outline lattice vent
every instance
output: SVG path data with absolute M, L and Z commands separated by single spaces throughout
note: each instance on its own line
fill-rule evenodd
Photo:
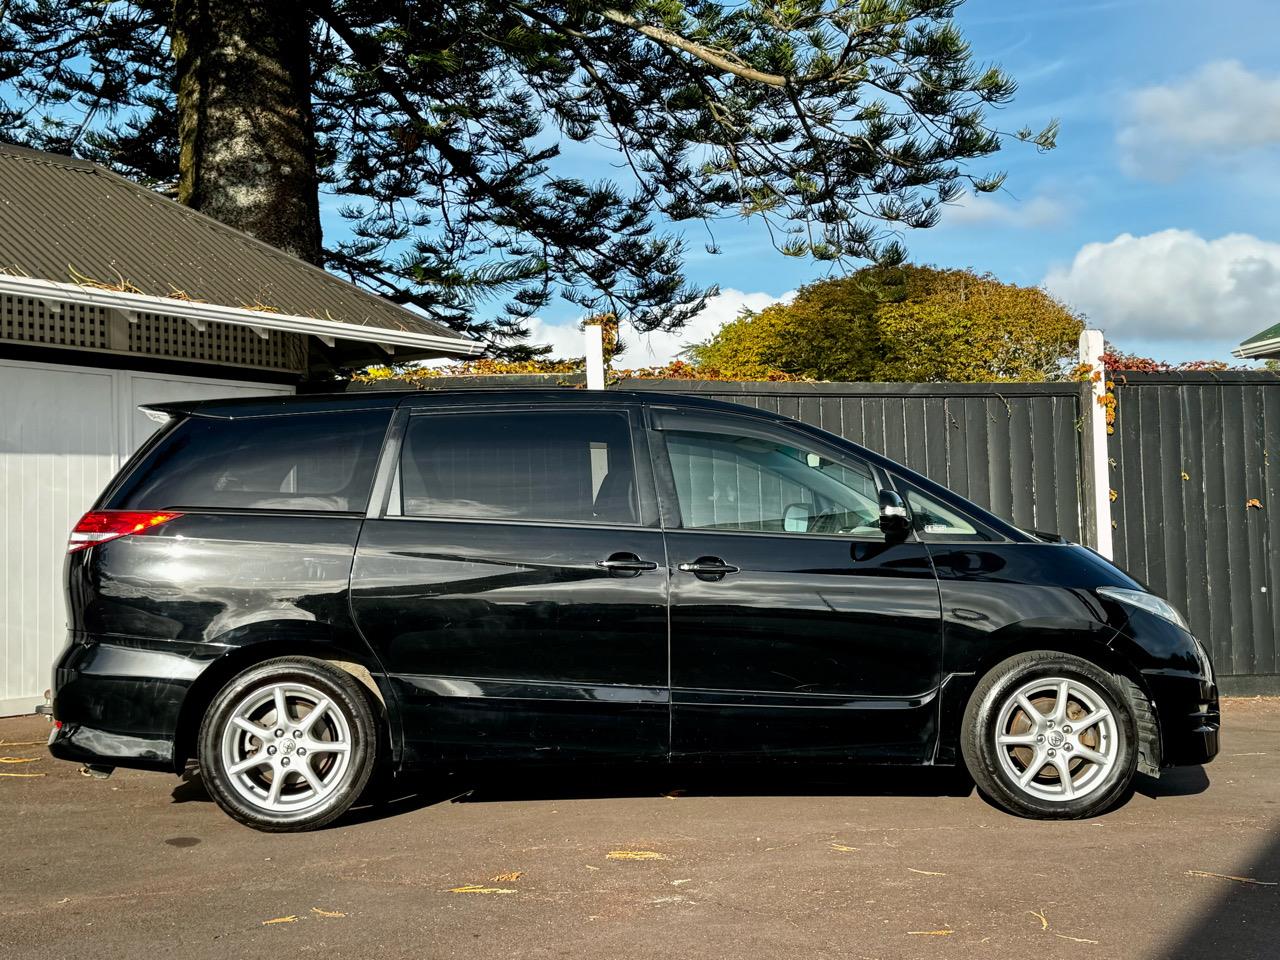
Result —
M 263 338 L 253 328 L 209 321 L 201 331 L 185 319 L 157 314 L 139 313 L 136 323 L 129 323 L 128 350 L 133 353 L 205 362 L 224 363 L 253 367 L 301 371 L 305 361 L 303 336 L 268 330 L 269 337 Z
M 53 310 L 42 300 L 0 294 L 0 339 L 32 343 L 40 343 L 86 349 L 109 349 L 109 326 L 106 313 L 97 307 L 83 304 L 63 303 Z

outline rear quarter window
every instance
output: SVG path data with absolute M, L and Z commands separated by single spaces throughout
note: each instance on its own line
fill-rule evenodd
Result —
M 376 463 L 390 415 L 388 410 L 314 414 L 298 414 L 234 420 L 188 417 L 163 438 L 104 505 L 109 509 L 153 509 L 203 508 L 337 512 L 362 512 L 366 509 Z

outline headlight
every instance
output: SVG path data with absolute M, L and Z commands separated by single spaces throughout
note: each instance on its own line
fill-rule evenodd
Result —
M 1117 587 L 1103 586 L 1096 589 L 1098 595 L 1126 604 L 1134 606 L 1164 619 L 1189 632 L 1189 627 L 1182 615 L 1172 604 L 1153 594 L 1143 591 Z

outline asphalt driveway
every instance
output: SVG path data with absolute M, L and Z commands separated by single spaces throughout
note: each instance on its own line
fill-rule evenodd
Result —
M 986 804 L 962 779 L 932 770 L 886 778 L 872 769 L 834 773 L 769 768 L 738 771 L 508 772 L 498 780 L 438 783 L 382 808 L 366 809 L 318 834 L 262 835 L 235 824 L 209 802 L 198 781 L 122 770 L 106 782 L 88 778 L 43 752 L 46 723 L 33 719 L 0 720 L 0 958 L 160 957 L 604 958 L 946 958 L 1280 958 L 1280 700 L 1226 700 L 1224 752 L 1215 763 L 1146 781 L 1126 807 L 1079 824 L 1015 820 Z

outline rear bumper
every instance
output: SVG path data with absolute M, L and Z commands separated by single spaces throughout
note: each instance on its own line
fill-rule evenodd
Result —
M 55 665 L 53 688 L 53 715 L 58 724 L 49 741 L 50 754 L 59 759 L 88 764 L 170 771 L 175 770 L 175 745 L 183 699 L 203 666 L 177 648 L 187 645 L 108 637 L 88 639 L 73 638 Z

